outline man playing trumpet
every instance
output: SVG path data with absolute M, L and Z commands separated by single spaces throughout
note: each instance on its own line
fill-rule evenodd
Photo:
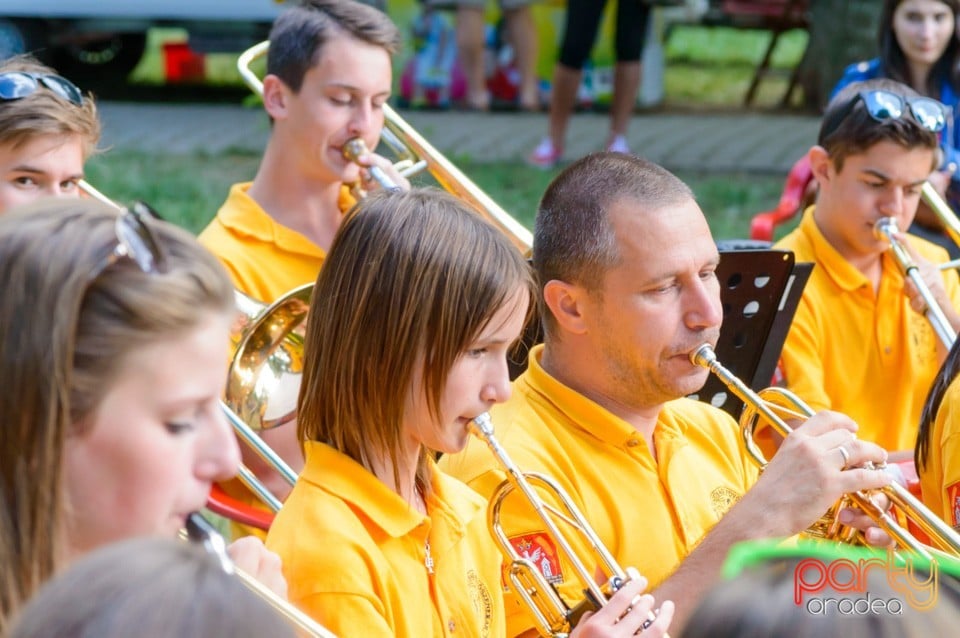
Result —
M 799 226 L 775 246 L 794 251 L 797 261 L 811 261 L 817 264 L 805 289 L 783 349 L 781 364 L 787 386 L 817 410 L 834 409 L 849 415 L 861 426 L 860 436 L 891 450 L 912 450 L 924 399 L 947 351 L 924 316 L 928 308 L 917 287 L 905 280 L 887 238 L 874 229 L 881 218 L 894 218 L 899 229 L 906 229 L 914 218 L 925 181 L 937 165 L 937 133 L 944 127 L 947 115 L 941 104 L 891 80 L 876 80 L 848 85 L 830 103 L 823 118 L 817 144 L 810 149 L 809 158 L 819 189 L 815 205 L 806 211 Z M 947 261 L 945 250 L 904 232 L 894 236 L 913 260 L 931 296 L 954 333 L 960 326 L 960 285 L 954 271 L 940 273 L 935 264 Z
M 746 539 L 791 536 L 813 524 L 844 492 L 885 486 L 889 480 L 883 472 L 855 468 L 868 461 L 883 463 L 887 454 L 878 446 L 856 438 L 857 424 L 835 412 L 819 413 L 791 434 L 761 477 L 740 446 L 735 422 L 721 410 L 683 397 L 701 388 L 708 372 L 692 363 L 689 356 L 702 342 L 716 343 L 722 316 L 716 269 L 720 257 L 705 219 L 688 187 L 667 171 L 644 160 L 620 154 L 602 153 L 586 157 L 564 170 L 547 189 L 537 214 L 533 253 L 545 330 L 545 342 L 531 351 L 528 370 L 514 383 L 513 398 L 490 410 L 499 440 L 520 468 L 552 476 L 565 489 L 621 564 L 634 565 L 649 579 L 657 598 L 677 601 L 675 627 L 691 611 L 698 597 L 716 580 L 730 544 Z M 568 569 L 523 503 L 512 499 L 501 512 L 505 528 L 518 552 L 530 555 L 560 586 L 561 593 L 575 599 L 564 578 Z M 489 451 L 473 440 L 463 454 L 442 458 L 441 466 L 488 497 L 503 477 Z M 522 635 L 534 624 L 511 594 L 507 598 L 508 635 Z M 848 510 L 843 519 L 866 529 L 869 524 Z M 878 529 L 867 529 L 868 540 L 885 542 Z

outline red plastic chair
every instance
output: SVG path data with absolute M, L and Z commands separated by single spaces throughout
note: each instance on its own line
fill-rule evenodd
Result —
M 787 221 L 800 211 L 806 189 L 813 178 L 811 165 L 806 153 L 790 169 L 778 204 L 774 209 L 755 215 L 751 221 L 750 235 L 751 239 L 766 241 L 773 241 L 775 227 Z

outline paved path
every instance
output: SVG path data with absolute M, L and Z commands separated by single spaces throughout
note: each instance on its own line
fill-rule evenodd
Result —
M 785 175 L 794 161 L 815 140 L 818 124 L 817 116 L 747 112 L 731 114 L 642 113 L 635 116 L 629 132 L 632 150 L 670 169 L 710 172 L 746 171 Z M 230 150 L 260 153 L 270 132 L 266 117 L 260 109 L 229 105 L 157 104 L 106 102 L 100 105 L 105 144 L 110 148 L 158 153 L 185 154 L 201 151 L 217 154 Z M 546 130 L 546 114 L 434 112 L 408 111 L 401 114 L 440 151 L 451 156 L 465 156 L 481 162 L 520 160 L 531 150 Z M 585 113 L 574 116 L 568 136 L 567 157 L 573 158 L 599 148 L 605 138 L 607 118 L 604 114 Z

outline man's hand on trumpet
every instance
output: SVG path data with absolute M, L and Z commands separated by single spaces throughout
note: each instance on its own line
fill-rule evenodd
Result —
M 823 411 L 808 419 L 785 438 L 782 444 L 763 472 L 755 485 L 743 498 L 744 505 L 751 501 L 772 527 L 768 536 L 785 536 L 803 531 L 815 522 L 846 493 L 875 489 L 888 485 L 891 479 L 883 470 L 862 468 L 867 463 L 884 464 L 888 454 L 879 446 L 856 438 L 857 425 L 846 415 L 829 411 Z M 856 516 L 853 523 L 868 536 L 882 543 L 871 521 L 865 522 Z M 776 511 L 779 516 L 769 516 Z

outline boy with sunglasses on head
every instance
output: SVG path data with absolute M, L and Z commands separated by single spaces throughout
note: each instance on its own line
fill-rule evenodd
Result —
M 783 348 L 781 366 L 786 385 L 817 410 L 830 409 L 847 414 L 860 425 L 858 436 L 890 450 L 911 450 L 896 458 L 911 456 L 924 399 L 947 351 L 923 313 L 926 305 L 916 288 L 905 279 L 885 237 L 874 229 L 879 219 L 894 218 L 898 229 L 908 228 L 916 213 L 922 187 L 938 163 L 938 134 L 945 126 L 947 114 L 942 104 L 892 80 L 881 79 L 851 84 L 835 96 L 826 109 L 816 145 L 809 150 L 809 158 L 819 189 L 815 204 L 805 212 L 799 226 L 774 246 L 795 252 L 797 261 L 815 262 L 815 268 L 807 284 Z M 918 267 L 924 282 L 955 331 L 960 327 L 960 286 L 955 270 L 941 273 L 936 266 L 948 260 L 944 249 L 902 231 L 896 236 Z
M 0 214 L 14 206 L 48 196 L 79 196 L 78 182 L 83 178 L 84 162 L 94 153 L 102 131 L 92 96 L 84 96 L 74 84 L 30 56 L 17 56 L 0 64 Z

